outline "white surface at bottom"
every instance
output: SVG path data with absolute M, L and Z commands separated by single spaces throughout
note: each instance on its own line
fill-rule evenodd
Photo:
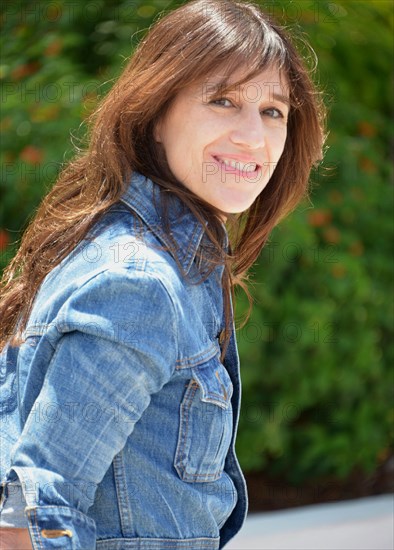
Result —
M 370 497 L 356 500 L 311 506 L 280 511 L 257 514 L 252 514 L 248 517 L 242 530 L 225 548 L 225 550 L 394 550 L 393 534 L 394 530 L 393 507 L 393 495 L 384 495 L 377 497 Z

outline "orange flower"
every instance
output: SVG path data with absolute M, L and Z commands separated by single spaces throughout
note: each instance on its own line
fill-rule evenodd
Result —
M 35 73 L 40 69 L 40 63 L 36 61 L 21 65 L 17 67 L 12 71 L 11 75 L 12 79 L 17 80 L 18 80 Z
M 20 154 L 20 158 L 27 163 L 32 164 L 38 164 L 42 162 L 44 156 L 42 150 L 41 150 L 34 146 L 29 145 L 24 148 Z
M 314 226 L 315 227 L 319 227 L 327 225 L 331 222 L 332 216 L 332 215 L 331 211 L 323 209 L 317 209 L 319 210 L 315 210 L 308 215 L 308 217 L 310 225 Z
M 329 226 L 324 230 L 323 235 L 324 239 L 329 243 L 336 244 L 341 241 L 341 236 L 340 232 L 337 228 L 333 226 Z
M 354 256 L 361 256 L 364 252 L 364 246 L 362 242 L 358 240 L 352 243 L 349 248 L 350 253 Z
M 336 278 L 343 278 L 346 274 L 346 269 L 342 264 L 338 263 L 336 264 L 334 264 L 331 269 L 332 275 Z
M 9 235 L 7 231 L 3 229 L 0 229 L 0 250 L 5 250 L 5 249 L 9 242 Z
M 366 121 L 360 121 L 358 125 L 358 130 L 360 135 L 364 137 L 373 137 L 375 136 L 377 132 L 376 127 L 375 127 L 370 123 Z
M 366 157 L 361 157 L 359 163 L 362 170 L 367 173 L 376 173 L 377 169 L 375 163 L 370 159 Z
M 44 54 L 50 57 L 58 55 L 62 49 L 63 45 L 62 41 L 60 39 L 56 39 L 48 45 L 44 52 Z
M 53 104 L 49 104 L 51 105 L 47 105 L 40 107 L 36 107 L 31 110 L 31 118 L 30 116 L 32 122 L 41 122 L 55 119 L 59 116 L 60 109 L 59 105 Z

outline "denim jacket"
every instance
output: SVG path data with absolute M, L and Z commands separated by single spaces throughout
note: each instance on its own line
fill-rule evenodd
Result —
M 202 284 L 194 284 L 197 270 L 196 253 L 206 238 L 204 227 L 178 199 L 171 202 L 168 227 L 164 228 L 159 186 L 135 172 L 125 194 L 95 225 L 88 236 L 45 279 L 38 292 L 24 334 L 24 342 L 18 347 L 6 346 L 0 359 L 1 407 L 1 458 L 2 508 L 14 481 L 21 485 L 25 501 L 25 514 L 34 548 L 46 549 L 157 550 L 167 549 L 212 550 L 221 548 L 240 530 L 247 512 L 246 486 L 234 450 L 238 422 L 241 390 L 238 355 L 233 331 L 225 359 L 220 361 L 220 338 L 224 324 L 220 265 Z M 168 251 L 169 237 L 177 248 L 177 254 Z

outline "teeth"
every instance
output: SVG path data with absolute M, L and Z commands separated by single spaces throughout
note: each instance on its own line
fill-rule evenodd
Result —
M 245 172 L 253 172 L 257 169 L 257 164 L 252 162 L 244 163 L 238 161 L 227 159 L 219 159 L 225 166 L 229 167 Z

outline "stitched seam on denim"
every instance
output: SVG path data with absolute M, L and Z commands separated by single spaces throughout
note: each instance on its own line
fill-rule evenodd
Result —
M 23 335 L 24 339 L 26 340 L 31 337 L 40 336 L 44 335 L 48 330 L 48 327 L 52 326 L 51 325 L 51 323 L 35 323 L 33 324 L 28 326 L 24 332 Z M 53 326 L 55 326 L 54 323 Z
M 85 286 L 98 277 L 103 275 L 107 273 L 107 272 L 111 272 L 111 270 L 107 268 L 101 270 L 97 273 L 93 273 L 91 277 L 88 279 L 73 292 L 70 296 L 72 296 L 79 293 Z M 55 328 L 58 330 L 58 323 L 54 323 Z M 39 334 L 30 334 L 30 331 L 28 335 L 28 336 L 41 335 Z M 51 326 L 51 323 L 47 324 L 45 325 L 47 326 Z M 24 331 L 23 336 L 24 337 L 25 336 L 25 332 Z M 33 322 L 33 327 L 36 326 Z M 39 327 L 42 324 L 38 323 Z M 61 318 L 59 320 L 61 323 Z M 26 331 L 29 328 L 27 327 Z
M 102 547 L 119 550 L 131 549 L 136 550 L 150 550 L 154 549 L 159 550 L 167 549 L 194 550 L 197 543 L 199 548 L 215 549 L 219 548 L 220 538 L 213 538 L 209 539 L 204 537 L 205 538 L 183 539 L 139 538 L 127 539 L 129 538 L 109 538 L 97 540 L 96 545 L 98 549 Z
M 38 549 L 43 549 L 39 528 L 37 520 L 37 513 L 36 509 L 32 509 L 27 512 L 29 519 L 31 516 L 31 525 L 33 532 L 34 539 L 36 536 L 37 538 L 37 544 L 39 545 Z M 37 549 L 36 543 L 35 539 L 33 543 L 33 548 Z
M 174 335 L 176 335 L 175 342 L 178 343 L 180 339 L 179 338 L 179 326 L 178 319 L 176 311 L 176 308 L 171 295 L 166 287 L 166 286 L 160 277 L 155 277 L 152 275 L 148 275 L 157 280 L 164 290 L 165 293 L 168 299 L 171 304 L 173 312 L 173 317 L 172 330 Z M 176 345 L 175 355 L 178 357 L 179 351 L 179 345 Z M 176 360 L 175 363 L 176 365 Z
M 225 398 L 224 400 L 223 394 L 220 394 L 213 391 L 209 390 L 209 397 L 212 396 L 217 398 L 219 399 L 215 399 L 215 402 L 217 402 L 221 404 L 223 404 L 224 401 L 227 405 L 227 402 Z M 212 402 L 206 397 L 201 400 L 208 403 Z
M 152 543 L 152 541 L 156 543 L 156 542 L 165 543 L 165 548 L 180 548 L 180 545 L 185 548 L 185 543 L 189 549 L 189 544 L 195 544 L 197 541 L 199 544 L 210 545 L 212 541 L 206 541 L 202 539 L 190 539 L 190 543 L 185 541 L 184 539 L 179 541 L 177 544 L 175 539 L 174 544 L 169 545 L 167 542 L 167 539 L 140 539 L 142 538 L 136 539 L 125 538 L 123 539 L 101 539 L 96 542 L 99 544 L 112 541 L 121 543 L 129 541 L 132 542 L 136 542 L 140 544 L 146 541 Z M 212 539 L 213 542 L 220 539 Z
M 224 409 L 228 409 L 229 407 L 231 399 L 233 392 L 233 387 L 230 376 L 228 374 L 226 369 L 223 364 L 219 362 L 220 366 L 226 371 L 227 375 L 231 382 L 226 387 L 221 378 L 220 377 L 220 381 L 227 395 L 227 400 L 221 393 L 217 393 L 207 388 L 208 397 L 202 398 L 202 402 L 210 403 L 214 404 Z M 196 377 L 198 382 L 198 368 L 191 368 Z M 225 382 L 228 382 L 227 377 Z M 211 397 L 212 395 L 212 399 L 208 399 Z M 198 384 L 201 386 L 203 384 Z M 222 406 L 225 405 L 225 407 Z
M 119 512 L 122 535 L 124 535 L 131 528 L 132 516 L 128 492 L 126 483 L 124 462 L 123 461 L 123 451 L 121 451 L 113 458 L 113 466 Z M 125 523 L 127 519 L 128 525 Z
M 33 336 L 37 336 L 45 334 L 44 326 L 47 328 L 53 326 L 58 332 L 62 334 L 65 330 L 59 330 L 59 326 L 68 328 L 68 326 L 61 317 L 57 318 L 57 317 L 50 323 L 34 323 L 30 326 L 34 328 L 37 327 L 39 331 L 32 333 L 30 331 L 30 327 L 26 327 L 28 332 L 27 337 Z M 73 292 L 71 294 L 67 300 L 81 292 L 82 289 L 96 279 L 109 273 L 109 274 L 114 273 L 119 274 L 119 271 L 111 269 L 107 267 L 97 273 L 91 274 L 93 275 L 81 285 Z M 132 272 L 138 271 L 144 273 L 146 272 L 143 270 L 135 270 L 135 264 L 133 264 Z M 127 274 L 132 268 L 127 267 L 124 271 L 127 279 Z M 157 280 L 161 282 L 160 278 L 156 278 L 151 274 L 146 274 L 152 276 Z M 70 328 L 75 328 L 72 324 Z M 167 296 L 169 294 L 166 288 Z M 23 335 L 25 338 L 25 331 Z
M 209 301 L 211 306 L 211 310 L 215 313 L 216 311 L 219 315 L 220 313 L 217 308 L 217 303 L 213 299 L 210 291 L 211 281 L 211 277 L 210 277 L 202 283 L 202 290 L 204 294 L 205 294 Z M 219 328 L 221 327 L 222 319 L 217 320 L 215 314 L 213 315 L 215 322 L 215 332 L 219 332 Z M 222 318 L 223 316 L 223 310 L 222 312 Z
M 147 273 L 147 277 L 152 280 L 157 281 L 164 290 L 164 292 L 172 306 L 174 320 L 173 318 L 173 325 L 172 327 L 173 333 L 177 335 L 176 339 L 174 338 L 178 343 L 179 339 L 178 331 L 174 329 L 178 327 L 178 322 L 175 322 L 176 317 L 176 310 L 171 296 L 161 278 L 154 275 L 155 274 Z M 51 359 L 50 363 L 52 363 L 54 357 L 58 349 L 59 343 L 61 339 L 59 339 L 56 345 L 55 352 Z M 100 335 L 99 338 L 106 338 L 113 342 L 117 342 L 117 340 L 111 337 L 111 338 L 105 337 L 107 336 Z M 111 271 L 107 269 L 100 272 L 97 276 Z M 63 332 L 58 330 L 58 323 L 54 325 L 56 329 L 61 335 Z M 77 292 L 79 292 L 81 288 L 86 285 L 81 285 L 83 286 L 79 287 Z M 178 355 L 178 351 L 176 349 L 176 356 Z M 49 373 L 50 364 L 47 371 Z M 94 278 L 92 278 L 88 281 L 90 281 Z M 61 322 L 61 319 L 58 320 Z M 49 324 L 45 326 L 49 326 Z
M 183 264 L 186 264 L 187 270 L 188 271 L 189 271 L 194 258 L 196 255 L 198 247 L 197 245 L 198 237 L 197 233 L 200 228 L 196 224 L 192 235 L 190 238 L 188 246 L 184 255 L 183 256 Z M 187 259 L 187 264 L 186 262 Z
M 144 203 L 137 198 L 133 196 L 133 205 L 128 204 L 123 198 L 119 199 L 125 204 L 142 219 L 145 224 L 153 234 L 163 242 L 168 249 L 169 253 L 175 258 L 173 250 L 173 246 L 167 238 L 166 233 L 163 231 L 158 223 L 154 223 L 154 221 L 145 207 Z
M 88 516 L 86 514 L 75 508 L 70 507 L 66 506 L 59 506 L 54 504 L 52 505 L 39 505 L 27 507 L 27 512 L 33 512 L 34 510 L 38 511 L 42 511 L 54 509 L 57 512 L 62 512 L 63 510 L 67 513 L 67 517 L 80 516 L 86 525 L 90 527 L 95 528 L 95 520 Z
M 183 465 L 187 458 L 185 451 L 187 435 L 188 433 L 188 427 L 190 412 L 190 406 L 193 400 L 195 394 L 198 388 L 197 383 L 193 380 L 191 380 L 188 387 L 184 398 L 181 404 L 180 412 L 181 416 L 180 422 L 179 447 L 176 452 L 176 463 L 178 464 L 177 469 L 181 475 L 181 478 L 184 478 L 184 473 L 186 470 L 186 466 Z
M 143 202 L 136 197 L 133 197 L 132 205 L 127 202 L 128 196 L 124 196 L 119 200 L 139 216 L 153 233 L 166 245 L 174 259 L 182 264 L 182 267 L 188 271 L 197 252 L 197 247 L 198 235 L 196 235 L 200 231 L 203 233 L 201 226 L 196 222 L 191 236 L 188 240 L 188 246 L 185 253 L 181 255 L 177 254 L 173 250 L 173 245 L 167 238 L 166 234 L 158 223 L 154 223 L 154 219 L 150 214 Z M 178 241 L 177 239 L 176 244 L 185 244 Z M 189 255 L 191 259 L 187 259 Z
M 211 347 L 207 349 L 192 356 L 182 358 L 176 361 L 176 368 L 179 370 L 183 368 L 188 368 L 202 364 L 208 361 L 214 357 L 219 353 L 217 347 L 214 342 Z
M 184 403 L 187 408 L 186 421 L 186 425 L 183 430 L 182 421 L 181 422 L 181 430 L 185 433 L 181 438 L 182 442 L 179 451 L 180 456 L 182 459 L 181 463 L 177 469 L 181 471 L 181 475 L 182 479 L 187 480 L 194 479 L 192 480 L 201 479 L 209 480 L 213 481 L 220 477 L 221 469 L 217 470 L 213 473 L 195 474 L 190 474 L 186 471 L 187 466 L 183 464 L 187 458 L 185 451 L 187 436 L 189 430 L 190 410 L 190 406 L 195 396 L 196 392 L 199 387 L 198 383 L 193 379 L 190 384 L 186 394 L 181 406 L 181 416 Z

